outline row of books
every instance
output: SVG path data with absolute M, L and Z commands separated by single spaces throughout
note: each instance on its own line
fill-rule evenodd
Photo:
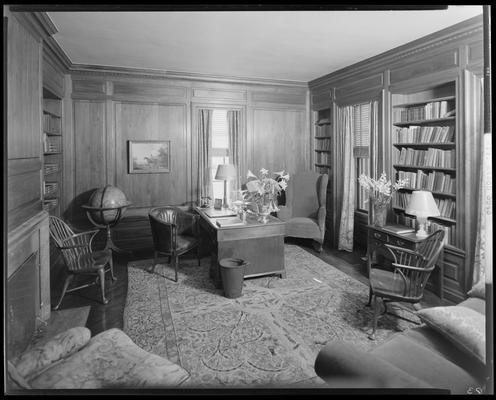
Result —
M 57 191 L 58 187 L 58 183 L 56 182 L 45 182 L 43 186 L 44 188 L 44 196 L 47 196 L 53 194 Z
M 317 167 L 317 172 L 321 174 L 325 174 L 329 173 L 328 167 Z
M 331 150 L 331 139 L 323 139 L 316 141 L 315 148 L 315 150 Z
M 456 241 L 456 226 L 448 226 L 437 223 L 433 221 L 428 221 L 427 225 L 428 223 L 429 232 L 432 233 L 440 229 L 444 230 L 445 232 L 444 242 L 445 244 L 449 244 L 454 246 Z
M 419 120 L 433 119 L 442 118 L 446 116 L 450 115 L 454 112 L 448 110 L 448 106 L 449 107 L 454 109 L 454 103 L 450 106 L 448 101 L 444 100 L 443 101 L 439 101 L 428 103 L 424 105 L 417 106 L 403 107 L 398 107 L 393 109 L 393 115 L 394 121 L 401 122 L 405 122 Z
M 399 152 L 398 163 L 402 165 L 425 166 L 448 168 L 455 168 L 455 150 L 443 150 L 434 148 L 430 148 L 426 150 L 417 150 L 410 148 L 402 148 Z
M 319 164 L 329 164 L 330 162 L 330 154 L 328 153 L 317 152 L 316 155 L 315 162 Z
M 455 194 L 456 188 L 456 180 L 448 174 L 446 174 L 440 171 L 434 171 L 427 174 L 421 170 L 416 171 L 418 172 L 398 171 L 398 179 L 403 180 L 407 180 L 408 188 L 415 189 L 420 189 L 451 194 Z
M 452 199 L 444 199 L 434 198 L 435 201 L 440 213 L 440 216 L 445 218 L 456 219 L 455 210 L 456 201 Z M 407 208 L 411 197 L 411 193 L 403 192 L 397 192 L 395 197 L 395 201 L 394 203 L 396 207 Z
M 455 219 L 456 217 L 455 209 L 456 201 L 452 199 L 442 199 L 436 198 L 434 199 L 437 205 L 440 212 L 441 216 L 448 218 Z
M 50 133 L 59 134 L 61 131 L 61 122 L 60 118 L 52 116 L 53 115 L 47 114 L 43 114 L 43 130 Z
M 408 127 L 395 127 L 394 136 L 394 140 L 398 143 L 446 143 L 453 142 L 455 130 L 454 126 L 410 126 Z
M 57 153 L 61 151 L 61 147 L 62 143 L 61 138 L 60 136 L 50 136 L 45 133 L 43 136 L 43 149 L 45 153 Z
M 45 175 L 46 175 L 60 171 L 59 170 L 59 165 L 56 163 L 46 163 L 44 166 L 44 171 Z
M 43 209 L 47 211 L 56 206 L 57 206 L 58 202 L 58 198 L 52 198 L 50 199 L 45 199 L 43 202 Z

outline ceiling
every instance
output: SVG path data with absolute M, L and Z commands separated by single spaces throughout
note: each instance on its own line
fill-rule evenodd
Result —
M 73 63 L 78 64 L 147 69 L 248 78 L 261 78 L 307 82 L 347 66 L 483 13 L 482 6 L 450 6 L 444 10 L 409 11 L 405 10 L 383 11 L 240 11 L 122 12 L 109 11 L 105 12 L 47 12 L 58 30 L 53 36 Z

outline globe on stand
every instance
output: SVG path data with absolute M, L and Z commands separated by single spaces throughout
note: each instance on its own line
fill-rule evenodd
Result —
M 103 188 L 95 190 L 91 196 L 87 205 L 83 205 L 82 208 L 86 210 L 86 215 L 93 225 L 99 228 L 105 228 L 107 232 L 107 240 L 105 250 L 109 248 L 117 252 L 125 253 L 125 251 L 117 247 L 112 240 L 110 228 L 116 225 L 121 218 L 125 209 L 132 204 L 127 199 L 124 193 L 118 188 L 112 185 L 108 185 Z

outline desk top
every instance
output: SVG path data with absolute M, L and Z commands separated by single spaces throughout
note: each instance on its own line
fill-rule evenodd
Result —
M 225 216 L 215 217 L 209 217 L 206 212 L 211 209 L 207 208 L 202 208 L 198 206 L 193 207 L 200 215 L 204 220 L 208 222 L 210 226 L 211 226 L 217 230 L 236 229 L 261 228 L 267 226 L 281 225 L 285 225 L 285 223 L 279 219 L 273 216 L 269 215 L 268 217 L 269 221 L 265 224 L 261 222 L 257 221 L 257 219 L 253 217 L 247 216 L 246 223 L 237 225 L 231 225 L 220 227 L 216 224 L 216 220 L 219 219 L 226 218 Z
M 387 224 L 382 227 L 377 226 L 373 225 L 367 225 L 367 229 L 381 232 L 401 238 L 407 240 L 411 242 L 422 242 L 425 238 L 421 237 L 417 237 L 416 232 L 400 233 L 397 232 L 392 229 L 388 229 L 388 224 Z M 391 224 L 390 225 L 395 228 L 400 227 L 402 227 L 401 225 Z M 409 227 L 403 227 L 403 228 L 407 229 Z

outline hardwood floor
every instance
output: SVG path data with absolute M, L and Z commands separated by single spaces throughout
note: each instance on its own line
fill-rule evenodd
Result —
M 94 286 L 66 294 L 60 309 L 66 309 L 85 306 L 91 306 L 86 325 L 91 331 L 93 336 L 105 330 L 112 328 L 123 329 L 123 313 L 126 302 L 128 284 L 127 265 L 129 261 L 153 257 L 153 250 L 147 245 L 140 248 L 140 244 L 136 242 L 136 248 L 128 255 L 114 253 L 114 272 L 118 280 L 113 283 L 108 278 L 106 294 L 110 302 L 106 305 L 100 303 L 101 296 L 99 286 Z M 354 252 L 350 253 L 326 248 L 319 254 L 314 250 L 310 241 L 302 239 L 286 238 L 284 242 L 298 245 L 323 260 L 365 284 L 368 284 L 363 256 L 363 252 Z M 422 308 L 441 304 L 440 298 L 429 292 L 425 292 L 424 300 L 419 304 Z M 60 288 L 52 288 L 52 305 L 56 302 L 60 293 Z

